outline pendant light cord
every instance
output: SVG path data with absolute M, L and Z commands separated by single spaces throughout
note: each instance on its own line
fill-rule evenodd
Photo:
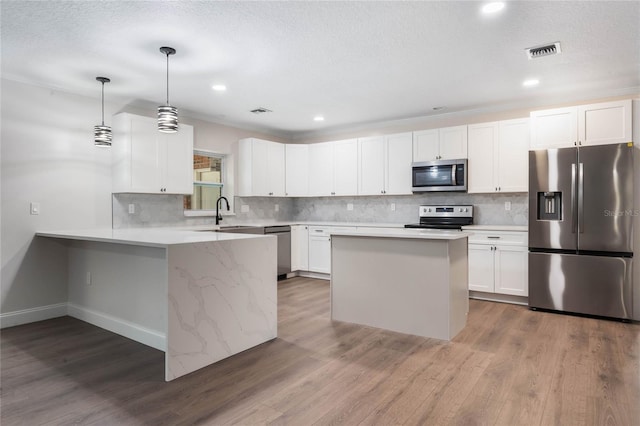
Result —
M 167 53 L 166 56 L 167 63 L 166 68 L 166 72 L 167 88 L 166 105 L 169 105 L 169 53 Z
M 103 80 L 102 82 L 102 126 L 104 126 L 104 86 L 105 82 Z

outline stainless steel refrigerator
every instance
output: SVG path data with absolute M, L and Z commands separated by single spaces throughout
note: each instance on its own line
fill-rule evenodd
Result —
M 619 144 L 533 151 L 529 152 L 529 307 L 625 319 L 631 319 L 633 306 L 633 219 L 639 212 L 633 210 L 633 145 Z

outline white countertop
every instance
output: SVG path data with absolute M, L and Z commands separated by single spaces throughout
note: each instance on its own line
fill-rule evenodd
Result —
M 521 225 L 470 225 L 468 226 L 463 226 L 461 229 L 471 231 L 511 231 L 524 232 L 528 232 L 528 226 L 524 225 L 520 226 Z
M 132 245 L 154 247 L 166 247 L 171 245 L 244 239 L 269 237 L 265 235 L 224 233 L 190 230 L 171 228 L 153 228 L 119 229 L 101 228 L 99 229 L 67 230 L 56 231 L 36 232 L 37 236 L 75 240 L 103 242 Z
M 440 240 L 454 240 L 468 237 L 468 233 L 458 231 L 436 230 L 414 229 L 389 229 L 385 231 L 357 230 L 331 232 L 331 236 L 346 236 L 369 237 L 396 238 L 417 239 Z

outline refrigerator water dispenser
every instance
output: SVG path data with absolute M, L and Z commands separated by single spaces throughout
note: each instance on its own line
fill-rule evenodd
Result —
M 562 192 L 537 192 L 537 202 L 537 219 L 539 220 L 562 221 Z

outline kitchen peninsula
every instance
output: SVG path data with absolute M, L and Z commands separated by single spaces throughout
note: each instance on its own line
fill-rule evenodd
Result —
M 467 234 L 459 231 L 443 231 L 404 229 L 390 231 L 339 231 L 331 234 L 331 319 L 356 323 L 404 333 L 445 340 L 450 340 L 465 327 L 468 310 L 468 283 Z
M 56 232 L 39 232 L 37 236 L 57 239 L 68 254 L 68 314 L 165 352 L 165 380 L 169 381 L 277 337 L 276 237 L 270 236 L 175 230 L 125 230 L 99 229 Z

